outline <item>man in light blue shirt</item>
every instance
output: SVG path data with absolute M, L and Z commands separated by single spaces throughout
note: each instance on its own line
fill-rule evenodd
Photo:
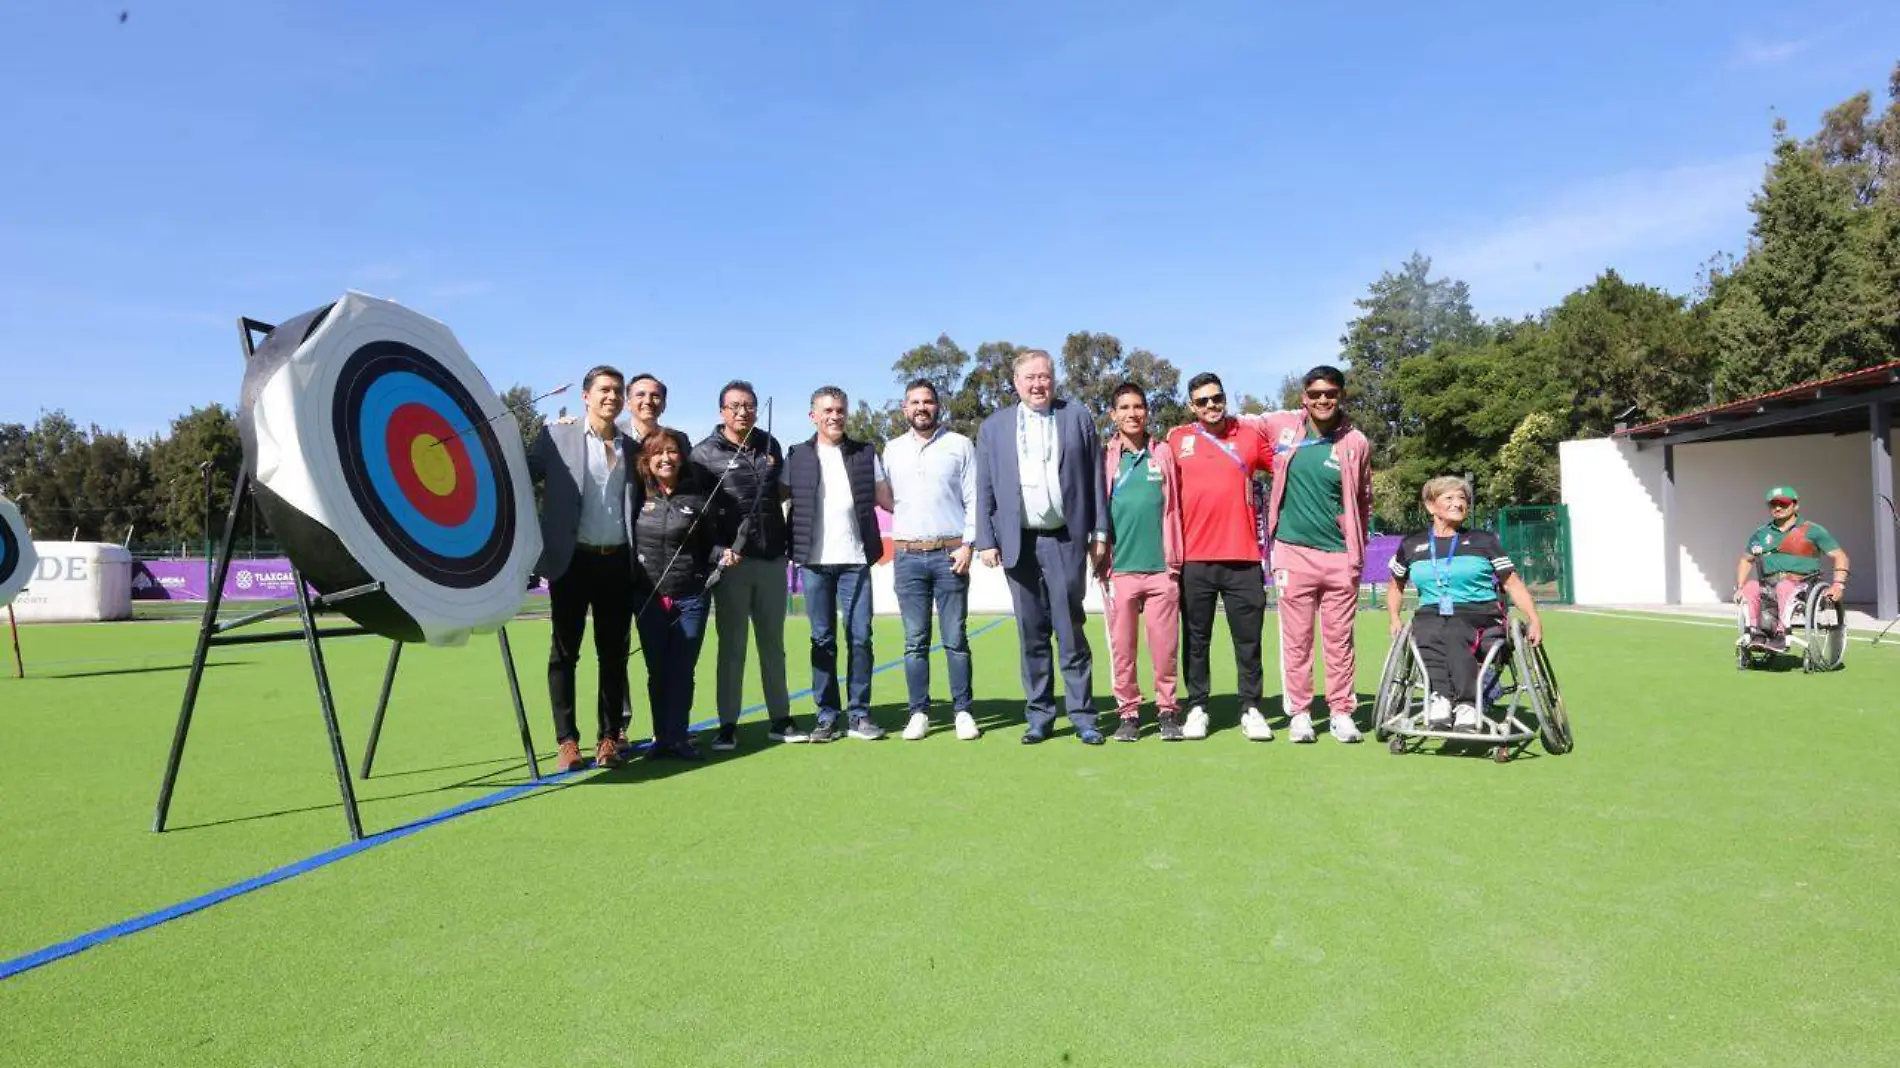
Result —
M 902 409 L 911 431 L 887 442 L 883 459 L 894 500 L 892 528 L 895 588 L 905 631 L 905 671 L 911 716 L 902 736 L 907 740 L 921 740 L 929 731 L 931 630 L 933 600 L 941 626 L 957 737 L 969 741 L 981 736 L 972 713 L 972 669 L 967 637 L 968 576 L 975 540 L 976 463 L 971 440 L 941 425 L 941 405 L 936 387 L 927 379 L 917 379 L 907 387 Z

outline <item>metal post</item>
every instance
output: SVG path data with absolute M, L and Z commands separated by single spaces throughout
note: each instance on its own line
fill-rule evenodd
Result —
M 153 830 L 156 834 L 164 829 L 211 641 L 217 630 L 217 616 L 221 603 L 223 586 L 230 562 L 230 547 L 234 541 L 239 507 L 250 490 L 250 473 L 241 470 L 234 485 L 231 509 L 228 513 L 223 536 L 224 553 L 207 559 L 207 584 L 205 608 L 195 649 L 154 815 Z
M 361 777 L 367 780 L 370 776 L 384 720 L 404 642 L 396 641 L 392 644 L 361 767 Z
M 338 724 L 333 700 L 309 595 L 299 570 L 293 569 L 292 575 L 295 585 L 300 621 L 303 627 L 314 673 L 320 706 L 332 754 L 342 802 L 352 840 L 360 840 L 363 836 L 360 817 Z
M 541 776 L 515 668 L 510 645 L 506 630 L 503 626 L 497 632 L 500 651 L 526 759 L 532 778 L 538 781 Z
M 1874 571 L 1876 583 L 1876 618 L 1900 617 L 1900 574 L 1896 570 L 1896 513 L 1890 509 L 1894 499 L 1893 458 L 1891 447 L 1892 403 L 1882 401 L 1870 405 L 1870 452 L 1873 498 L 1871 504 L 1874 514 Z
M 1677 516 L 1677 499 L 1675 479 L 1675 446 L 1666 444 L 1662 449 L 1663 469 L 1661 496 L 1664 554 L 1665 604 L 1676 605 L 1681 603 L 1680 550 L 1679 540 L 1680 534 Z

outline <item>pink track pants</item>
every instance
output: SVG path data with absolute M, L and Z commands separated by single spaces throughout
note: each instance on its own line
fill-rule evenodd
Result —
M 1804 576 L 1782 575 L 1775 578 L 1774 585 L 1777 607 L 1775 634 L 1785 633 L 1797 590 Z M 1762 587 L 1760 580 L 1751 578 L 1743 584 L 1741 595 L 1745 624 L 1753 629 L 1760 626 Z
M 1344 552 L 1327 552 L 1281 542 L 1273 545 L 1272 558 L 1278 601 L 1279 641 L 1284 707 L 1289 716 L 1310 711 L 1314 695 L 1313 658 L 1316 628 L 1323 647 L 1327 706 L 1332 714 L 1349 715 L 1356 709 L 1354 632 L 1360 577 Z
M 1156 702 L 1158 712 L 1177 712 L 1176 670 L 1179 638 L 1179 581 L 1165 573 L 1141 574 L 1117 573 L 1112 576 L 1112 596 L 1107 614 L 1115 699 L 1121 718 L 1138 718 L 1141 699 L 1137 670 L 1138 622 L 1145 628 L 1155 680 Z

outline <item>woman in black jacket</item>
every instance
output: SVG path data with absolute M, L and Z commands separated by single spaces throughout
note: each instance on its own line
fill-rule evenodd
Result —
M 717 544 L 723 508 L 718 495 L 688 465 L 676 433 L 663 429 L 644 438 L 635 469 L 645 485 L 644 502 L 634 524 L 636 604 L 641 606 L 636 620 L 641 640 L 655 735 L 647 756 L 659 759 L 704 760 L 688 735 L 698 659 L 703 640 L 711 598 L 708 588 L 722 566 L 733 562 L 730 548 Z

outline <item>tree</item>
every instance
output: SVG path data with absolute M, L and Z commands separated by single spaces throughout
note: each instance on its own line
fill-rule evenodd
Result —
M 905 432 L 909 427 L 899 404 L 889 401 L 882 408 L 874 409 L 864 400 L 858 400 L 854 411 L 847 417 L 845 429 L 846 434 L 853 439 L 881 444 Z
M 1111 334 L 1082 331 L 1068 335 L 1063 348 L 1061 395 L 1084 405 L 1100 422 L 1113 407 L 1113 392 L 1125 380 L 1139 384 L 1147 395 L 1151 424 L 1159 430 L 1187 423 L 1189 417 L 1179 395 L 1181 372 L 1168 360 L 1142 347 L 1125 353 L 1120 339 Z
M 1893 359 L 1900 350 L 1900 147 L 1900 66 L 1896 66 L 1888 86 L 1889 105 L 1875 118 L 1870 93 L 1860 93 L 1825 113 L 1818 133 L 1804 142 L 1789 136 L 1784 122 L 1776 122 L 1773 158 L 1760 191 L 1750 203 L 1755 217 L 1748 253 L 1729 269 L 1712 271 L 1704 319 L 1716 348 L 1712 377 L 1717 397 L 1728 399 L 1856 370 Z
M 502 406 L 510 410 L 525 446 L 531 446 L 547 420 L 534 405 L 534 395 L 531 389 L 525 385 L 515 384 L 499 395 Z
M 154 441 L 149 450 L 156 526 L 167 537 L 195 546 L 217 536 L 229 508 L 235 481 L 244 461 L 242 444 L 232 412 L 216 402 L 173 419 L 168 436 Z M 208 462 L 210 479 L 209 534 L 206 525 L 206 469 L 199 466 Z M 240 516 L 240 527 L 247 527 L 257 520 L 248 514 Z
M 1564 420 L 1549 412 L 1537 411 L 1526 416 L 1512 432 L 1510 438 L 1499 452 L 1492 475 L 1483 492 L 1488 504 L 1493 508 L 1516 504 L 1556 503 L 1560 499 L 1561 483 L 1557 451 L 1558 443 L 1565 437 Z
M 1571 294 L 1545 316 L 1539 358 L 1549 361 L 1568 392 L 1567 403 L 1548 410 L 1567 412 L 1566 431 L 1573 436 L 1601 436 L 1613 430 L 1616 414 L 1631 406 L 1663 416 L 1709 403 L 1711 361 L 1699 318 L 1688 310 L 1684 299 L 1654 288 L 1625 282 L 1615 270 L 1607 270 L 1589 286 Z M 1517 412 L 1513 424 L 1526 413 Z
M 1430 278 L 1431 260 L 1415 252 L 1396 272 L 1386 272 L 1369 287 L 1368 295 L 1355 301 L 1362 314 L 1351 321 L 1341 339 L 1342 357 L 1350 369 L 1349 383 L 1359 396 L 1352 404 L 1355 422 L 1375 446 L 1375 461 L 1389 460 L 1397 439 L 1407 432 L 1401 399 L 1392 382 L 1401 363 L 1410 357 L 1421 356 L 1442 342 L 1476 343 L 1484 333 L 1470 306 L 1468 287 L 1462 281 Z

